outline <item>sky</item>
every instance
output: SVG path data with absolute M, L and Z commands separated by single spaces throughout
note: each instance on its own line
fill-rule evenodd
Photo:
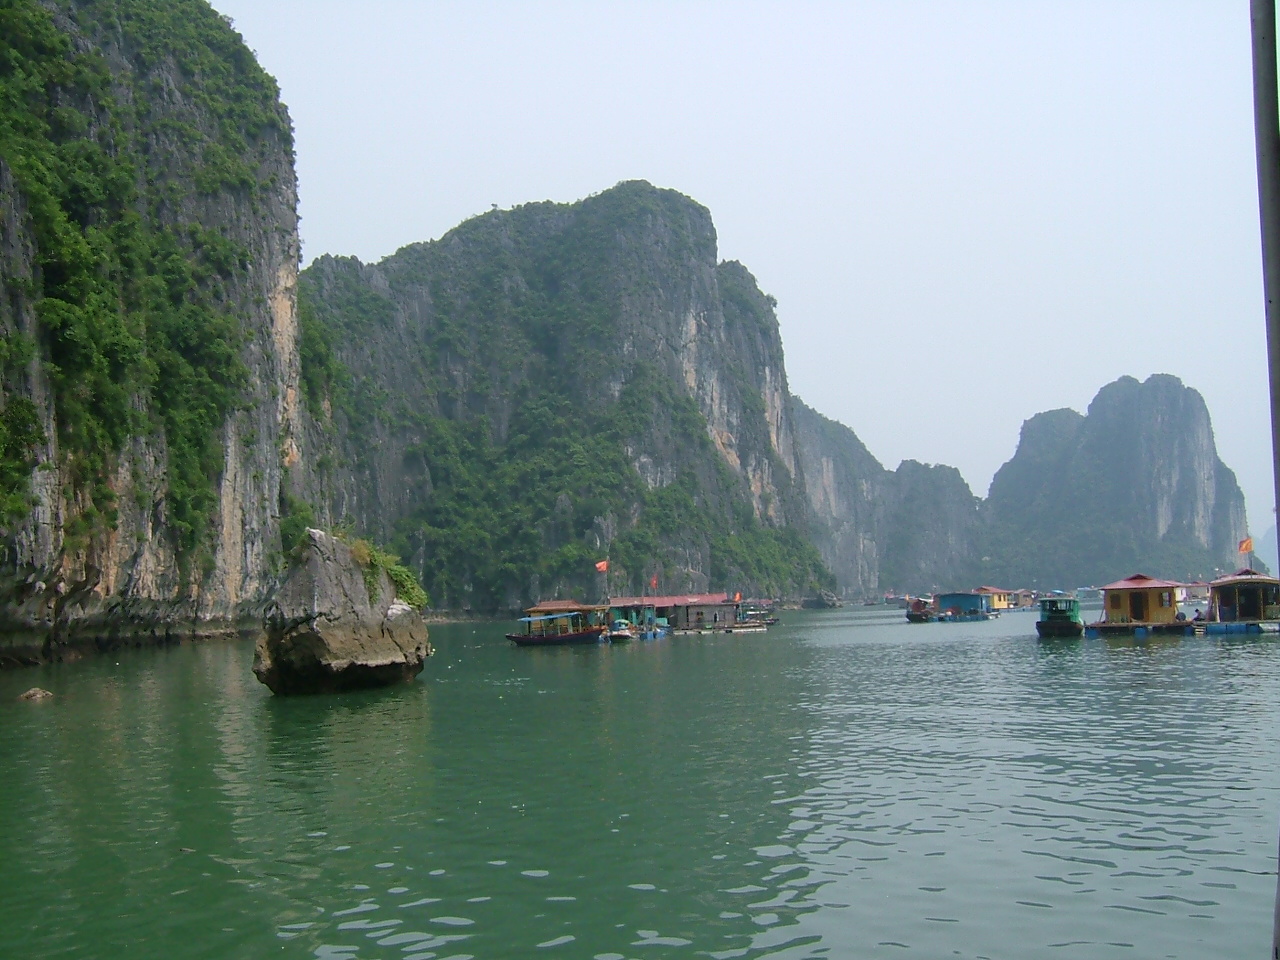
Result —
M 1069 406 L 1083 412 L 1100 387 L 1122 375 L 1175 374 L 1205 396 L 1221 456 L 1242 483 L 1255 536 L 1271 525 L 1273 498 L 1247 0 L 885 0 L 881 2 L 427 2 L 423 0 L 213 0 L 277 79 L 295 126 L 304 262 L 328 252 L 375 262 L 406 244 L 437 238 L 470 216 L 535 200 L 573 201 L 633 178 L 679 190 L 710 208 L 722 258 L 741 260 L 776 300 L 791 390 L 816 409 L 850 427 L 888 468 L 907 458 L 956 466 L 979 497 L 1015 449 L 1022 421 L 1043 410 Z

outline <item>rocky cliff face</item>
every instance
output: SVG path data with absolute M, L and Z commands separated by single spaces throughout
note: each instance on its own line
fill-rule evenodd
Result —
M 805 510 L 774 305 L 740 263 L 717 263 L 715 230 L 705 208 L 674 192 L 635 181 L 572 205 L 536 204 L 476 217 L 433 243 L 413 245 L 376 265 L 322 257 L 303 276 L 304 372 L 314 424 L 308 439 L 319 469 L 300 479 L 299 493 L 325 516 L 397 542 L 440 603 L 506 607 L 569 589 L 610 590 L 701 589 L 715 583 L 761 592 L 802 592 L 821 570 L 801 533 Z M 481 552 L 453 551 L 441 531 L 466 524 L 469 539 L 509 568 L 496 571 Z M 608 555 L 613 568 L 607 584 L 593 582 L 593 562 Z
M 301 430 L 295 298 L 298 251 L 290 123 L 274 86 L 223 18 L 197 0 L 20 2 L 10 6 L 0 47 L 22 70 L 5 76 L 7 138 L 0 140 L 0 325 L 6 341 L 0 400 L 8 418 L 33 410 L 40 434 L 8 435 L 4 468 L 11 511 L 0 522 L 0 656 L 56 655 L 58 646 L 88 637 L 99 643 L 232 628 L 241 621 L 255 621 L 279 558 L 278 507 L 282 472 L 297 459 Z
M 884 590 L 920 592 L 967 583 L 975 571 L 974 562 L 982 530 L 977 501 L 956 469 L 905 461 L 894 471 L 887 471 L 848 427 L 823 417 L 793 397 L 796 445 L 808 496 L 812 537 L 846 597 L 871 596 Z
M 1139 571 L 1172 578 L 1201 578 L 1236 565 L 1236 546 L 1247 530 L 1243 496 L 1232 472 L 1218 459 L 1209 414 L 1201 395 L 1170 375 L 1155 375 L 1142 382 L 1126 376 L 1102 388 L 1084 416 L 1066 409 L 1040 414 L 1024 423 L 1016 455 L 994 476 L 988 499 L 990 576 L 1000 581 L 1075 584 L 1105 582 Z

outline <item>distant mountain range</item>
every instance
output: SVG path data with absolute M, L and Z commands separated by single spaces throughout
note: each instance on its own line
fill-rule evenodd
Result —
M 1153 375 L 1143 383 L 1126 376 L 1100 389 L 1084 416 L 1068 408 L 1041 413 L 1024 422 L 1015 456 L 997 472 L 985 501 L 978 500 L 953 468 L 904 463 L 893 474 L 884 470 L 850 431 L 807 410 L 800 422 L 822 422 L 818 428 L 802 431 L 802 453 L 818 545 L 847 593 L 869 593 L 881 589 L 917 591 L 980 584 L 1065 588 L 1107 582 L 1138 571 L 1190 579 L 1205 578 L 1238 565 L 1237 545 L 1247 532 L 1244 498 L 1232 472 L 1217 456 L 1208 410 L 1200 394 L 1170 375 Z
M 774 303 L 743 264 L 719 260 L 711 213 L 688 197 L 635 180 L 574 204 L 536 203 L 472 218 L 434 242 L 409 245 L 376 265 L 326 255 L 300 274 L 290 122 L 274 87 L 227 22 L 201 1 L 18 0 L 0 49 L 10 67 L 0 85 L 0 505 L 0 659 L 55 655 L 66 644 L 136 642 L 252 627 L 306 525 L 345 528 L 395 549 L 441 607 L 501 612 L 553 596 L 712 590 L 795 597 L 832 588 L 850 597 L 978 584 L 1073 586 L 1135 573 L 1201 577 L 1230 566 L 1246 529 L 1243 499 L 1231 471 L 1218 460 L 1204 400 L 1171 376 L 1104 386 L 1085 415 L 1063 409 L 1033 416 L 984 502 L 952 467 L 907 461 L 887 471 L 848 428 L 810 409 L 789 391 Z

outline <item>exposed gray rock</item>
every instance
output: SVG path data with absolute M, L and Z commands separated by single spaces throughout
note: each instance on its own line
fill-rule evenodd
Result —
M 234 634 L 250 622 L 256 628 L 273 579 L 273 554 L 279 554 L 278 516 L 282 481 L 299 456 L 299 367 L 295 293 L 298 263 L 296 188 L 289 119 L 269 79 L 261 79 L 262 111 L 242 135 L 245 151 L 232 159 L 253 171 L 259 182 L 193 186 L 209 171 L 209 144 L 224 136 L 219 89 L 204 90 L 188 58 L 201 55 L 163 36 L 163 17 L 198 17 L 205 35 L 220 35 L 225 44 L 214 56 L 244 56 L 237 70 L 251 72 L 248 49 L 208 4 L 183 3 L 181 13 L 131 17 L 125 29 L 112 6 L 77 0 L 69 4 L 45 4 L 75 50 L 103 60 L 116 110 L 83 135 L 87 141 L 108 137 L 145 139 L 136 206 L 156 230 L 207 230 L 235 250 L 238 264 L 217 278 L 223 312 L 240 317 L 245 381 L 240 403 L 221 426 L 222 465 L 203 561 L 183 565 L 175 547 L 166 438 L 160 428 L 132 436 L 116 451 L 94 497 L 110 491 L 113 519 L 73 538 L 66 531 L 90 510 L 92 485 L 72 482 L 79 461 L 60 448 L 62 433 L 48 369 L 48 338 L 39 327 L 40 253 L 27 198 L 12 170 L 0 159 L 0 340 L 24 335 L 38 346 L 26 369 L 0 376 L 0 409 L 14 395 L 35 405 L 45 436 L 31 480 L 34 507 L 25 521 L 0 529 L 0 667 L 65 659 L 71 651 L 173 642 L 184 638 Z M 135 398 L 140 422 L 154 422 L 145 393 Z M 153 40 L 159 54 L 140 48 L 140 38 Z
M 366 585 L 363 571 L 346 544 L 321 530 L 309 529 L 303 557 L 296 564 L 267 609 L 264 633 L 258 641 L 252 670 L 275 694 L 329 693 L 410 681 L 420 672 L 431 651 L 427 629 L 420 613 L 396 598 L 391 580 L 380 570 L 372 591 Z
M 1218 457 L 1209 412 L 1201 395 L 1171 375 L 1153 375 L 1143 382 L 1125 376 L 1101 388 L 1083 416 L 1069 409 L 1044 412 L 1024 422 L 1016 454 L 994 477 L 987 502 L 990 566 L 981 581 L 998 584 L 1033 583 L 1065 587 L 1113 580 L 1139 569 L 1162 577 L 1203 580 L 1238 565 L 1237 544 L 1248 532 L 1244 498 L 1234 475 Z
M 53 698 L 53 693 L 42 688 L 37 687 L 33 687 L 21 694 L 18 699 L 26 701 L 40 701 Z

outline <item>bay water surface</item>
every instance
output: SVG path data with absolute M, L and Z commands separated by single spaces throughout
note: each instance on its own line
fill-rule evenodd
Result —
M 789 613 L 768 634 L 695 637 L 587 648 L 521 649 L 505 641 L 503 623 L 434 626 L 436 654 L 413 685 L 338 697 L 275 698 L 252 677 L 250 644 L 216 643 L 111 655 L 0 676 L 0 955 L 16 957 L 243 958 L 592 958 L 725 957 L 1258 958 L 1269 952 L 1280 807 L 1280 639 L 1264 638 L 1037 641 L 1032 613 L 1009 614 L 988 623 L 907 625 L 899 610 L 880 607 Z M 19 702 L 16 695 L 36 684 L 55 692 L 51 702 Z

